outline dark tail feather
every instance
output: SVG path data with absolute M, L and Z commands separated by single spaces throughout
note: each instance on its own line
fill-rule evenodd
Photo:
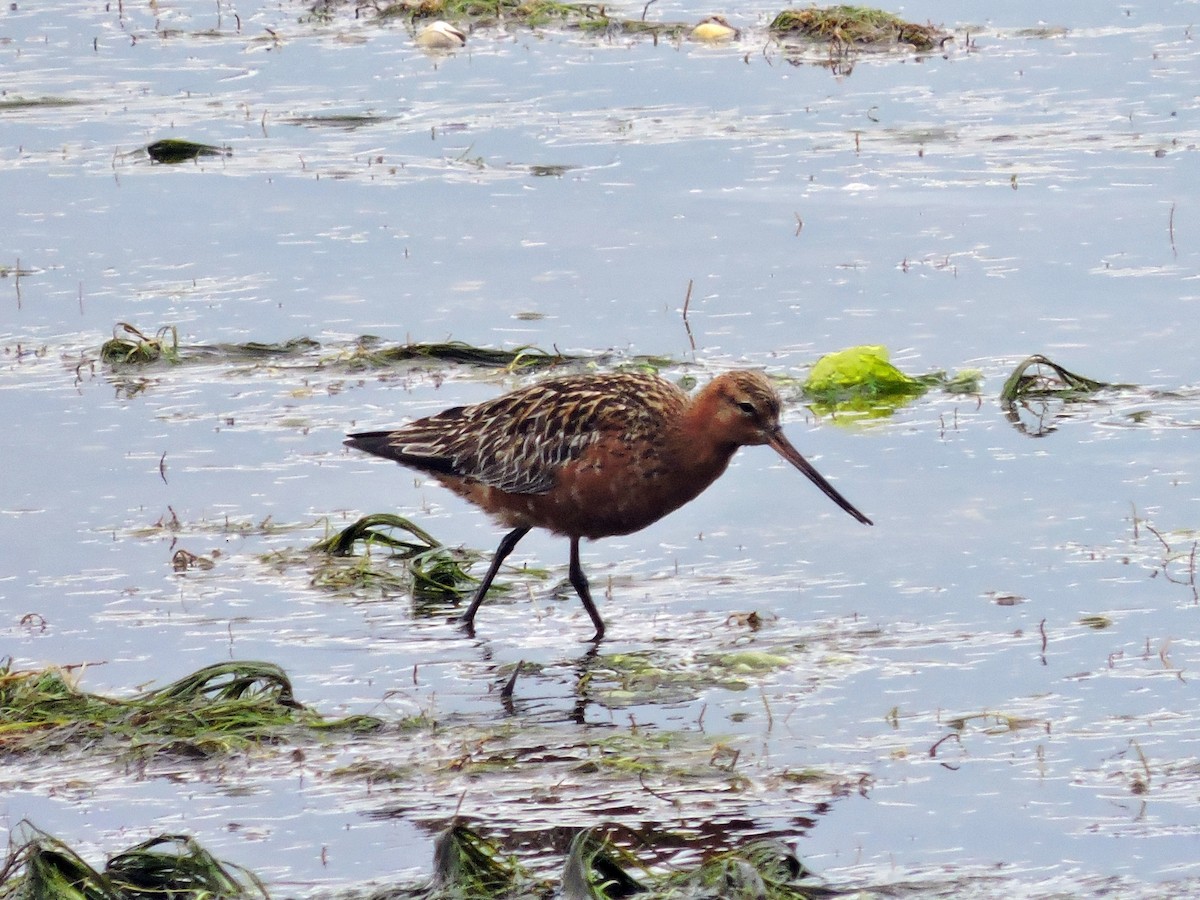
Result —
M 392 430 L 350 434 L 344 442 L 345 445 L 400 464 L 433 474 L 455 474 L 452 461 L 444 457 L 422 456 L 404 452 L 404 445 L 396 441 L 397 433 Z
M 391 439 L 393 433 L 389 431 L 372 432 L 349 434 L 344 442 L 345 445 L 377 456 L 402 462 L 401 455 L 393 444 Z

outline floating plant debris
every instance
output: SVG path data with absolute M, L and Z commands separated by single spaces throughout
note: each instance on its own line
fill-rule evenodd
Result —
M 852 45 L 865 48 L 880 48 L 897 45 L 910 45 L 918 50 L 927 51 L 940 47 L 951 36 L 931 25 L 923 25 L 907 22 L 892 14 L 878 9 L 849 5 L 838 5 L 830 7 L 796 10 L 790 9 L 780 12 L 768 26 L 770 32 L 778 36 L 797 36 L 813 41 Z
M 1065 400 L 1082 399 L 1110 387 L 1128 387 L 1124 385 L 1115 385 L 1087 378 L 1073 373 L 1043 355 L 1032 355 L 1018 364 L 1001 389 L 1000 401 L 1007 405 L 1031 398 L 1043 399 L 1050 397 Z
M 548 368 L 584 358 L 566 355 L 556 351 L 552 353 L 532 346 L 521 346 L 509 351 L 480 347 L 458 341 L 435 343 L 411 343 L 379 347 L 374 345 L 377 339 L 365 337 L 359 341 L 354 359 L 374 365 L 383 366 L 401 362 L 420 360 L 460 363 L 493 368 L 523 369 Z
M 193 142 L 179 139 L 163 139 L 152 143 L 145 148 L 146 152 L 154 162 L 164 164 L 174 164 L 196 159 L 203 156 L 232 156 L 232 150 L 227 147 L 221 147 Z
M 378 729 L 380 721 L 368 715 L 329 720 L 295 701 L 290 680 L 281 668 L 268 662 L 238 661 L 207 666 L 167 686 L 122 700 L 81 691 L 65 670 L 13 671 L 9 660 L 0 669 L 0 752 L 21 753 L 87 749 L 111 750 L 141 758 L 162 752 L 203 758 L 281 740 L 285 733 L 298 727 L 315 731 L 361 731 Z
M 314 544 L 310 551 L 330 556 L 329 563 L 318 567 L 313 582 L 323 587 L 338 589 L 372 584 L 401 589 L 411 589 L 418 598 L 457 599 L 471 592 L 477 582 L 465 570 L 479 555 L 470 551 L 447 548 L 425 531 L 404 517 L 392 514 L 380 513 L 364 516 L 341 531 Z M 373 565 L 370 552 L 374 547 L 388 551 L 388 558 L 401 560 L 406 564 L 399 575 L 390 568 Z M 352 565 L 338 565 L 335 560 L 352 556 L 356 544 L 362 544 L 367 553 Z M 410 535 L 412 539 L 397 536 L 394 532 Z
M 979 391 L 981 374 L 974 370 L 965 370 L 952 378 L 941 372 L 918 376 L 910 376 L 902 372 L 889 361 L 887 349 L 882 346 L 863 345 L 824 355 L 814 364 L 803 386 L 804 396 L 821 412 L 854 412 L 877 416 L 888 415 L 914 398 L 937 386 L 951 393 L 974 393 Z
M 39 108 L 57 108 L 68 107 L 85 104 L 87 101 L 63 97 L 50 96 L 25 98 L 19 97 L 6 97 L 0 97 L 0 113 L 9 111 Z
M 1083 377 L 1068 370 L 1044 356 L 1034 354 L 1018 364 L 1001 389 L 999 399 L 1007 419 L 1022 432 L 1034 437 L 1042 437 L 1056 430 L 1056 420 L 1066 417 L 1065 404 L 1091 399 L 1098 393 L 1107 389 L 1122 389 L 1135 387 L 1131 385 L 1112 384 Z
M 132 364 L 147 364 L 163 359 L 169 362 L 179 362 L 178 330 L 173 326 L 166 326 L 158 330 L 152 338 L 147 335 L 136 327 L 128 323 L 121 322 L 114 327 L 114 337 L 105 342 L 100 349 L 100 358 L 107 363 Z
M 218 860 L 190 836 L 163 834 L 140 843 L 110 858 L 101 873 L 63 841 L 46 833 L 25 821 L 11 831 L 8 857 L 0 872 L 0 899 L 5 900 L 48 898 L 55 900 L 147 900 L 157 896 L 174 900 L 212 900 L 216 898 L 267 898 L 267 891 L 257 877 L 242 867 Z

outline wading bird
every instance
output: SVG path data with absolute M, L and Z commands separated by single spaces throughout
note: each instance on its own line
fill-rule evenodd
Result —
M 751 371 L 733 371 L 718 376 L 693 396 L 658 375 L 631 373 L 577 375 L 546 380 L 479 404 L 452 408 L 393 430 L 350 434 L 345 444 L 426 473 L 510 527 L 461 620 L 471 634 L 475 615 L 504 560 L 530 528 L 539 527 L 570 538 L 569 579 L 596 629 L 592 642 L 602 640 L 606 628 L 595 606 L 579 558 L 579 540 L 635 533 L 693 499 L 719 477 L 741 445 L 768 445 L 803 473 L 845 511 L 864 524 L 873 524 L 813 468 L 785 437 L 780 424 L 781 399 L 765 375 Z

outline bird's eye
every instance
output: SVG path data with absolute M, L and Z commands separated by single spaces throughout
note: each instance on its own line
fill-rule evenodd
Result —
M 757 414 L 757 411 L 755 407 L 751 402 L 745 401 L 738 401 L 736 404 L 740 411 L 748 416 L 753 416 Z

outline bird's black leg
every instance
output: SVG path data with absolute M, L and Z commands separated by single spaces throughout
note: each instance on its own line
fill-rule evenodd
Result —
M 596 629 L 591 641 L 596 644 L 603 639 L 605 632 L 605 626 L 591 598 L 589 584 L 580 564 L 579 555 L 579 537 L 572 537 L 570 544 L 570 556 L 569 579 L 580 598 Z
M 517 544 L 529 531 L 530 527 L 519 527 L 508 533 L 502 540 L 494 554 L 490 566 L 474 596 L 468 608 L 459 620 L 468 633 L 473 636 L 474 632 L 473 620 L 477 610 L 482 603 L 501 565 Z

